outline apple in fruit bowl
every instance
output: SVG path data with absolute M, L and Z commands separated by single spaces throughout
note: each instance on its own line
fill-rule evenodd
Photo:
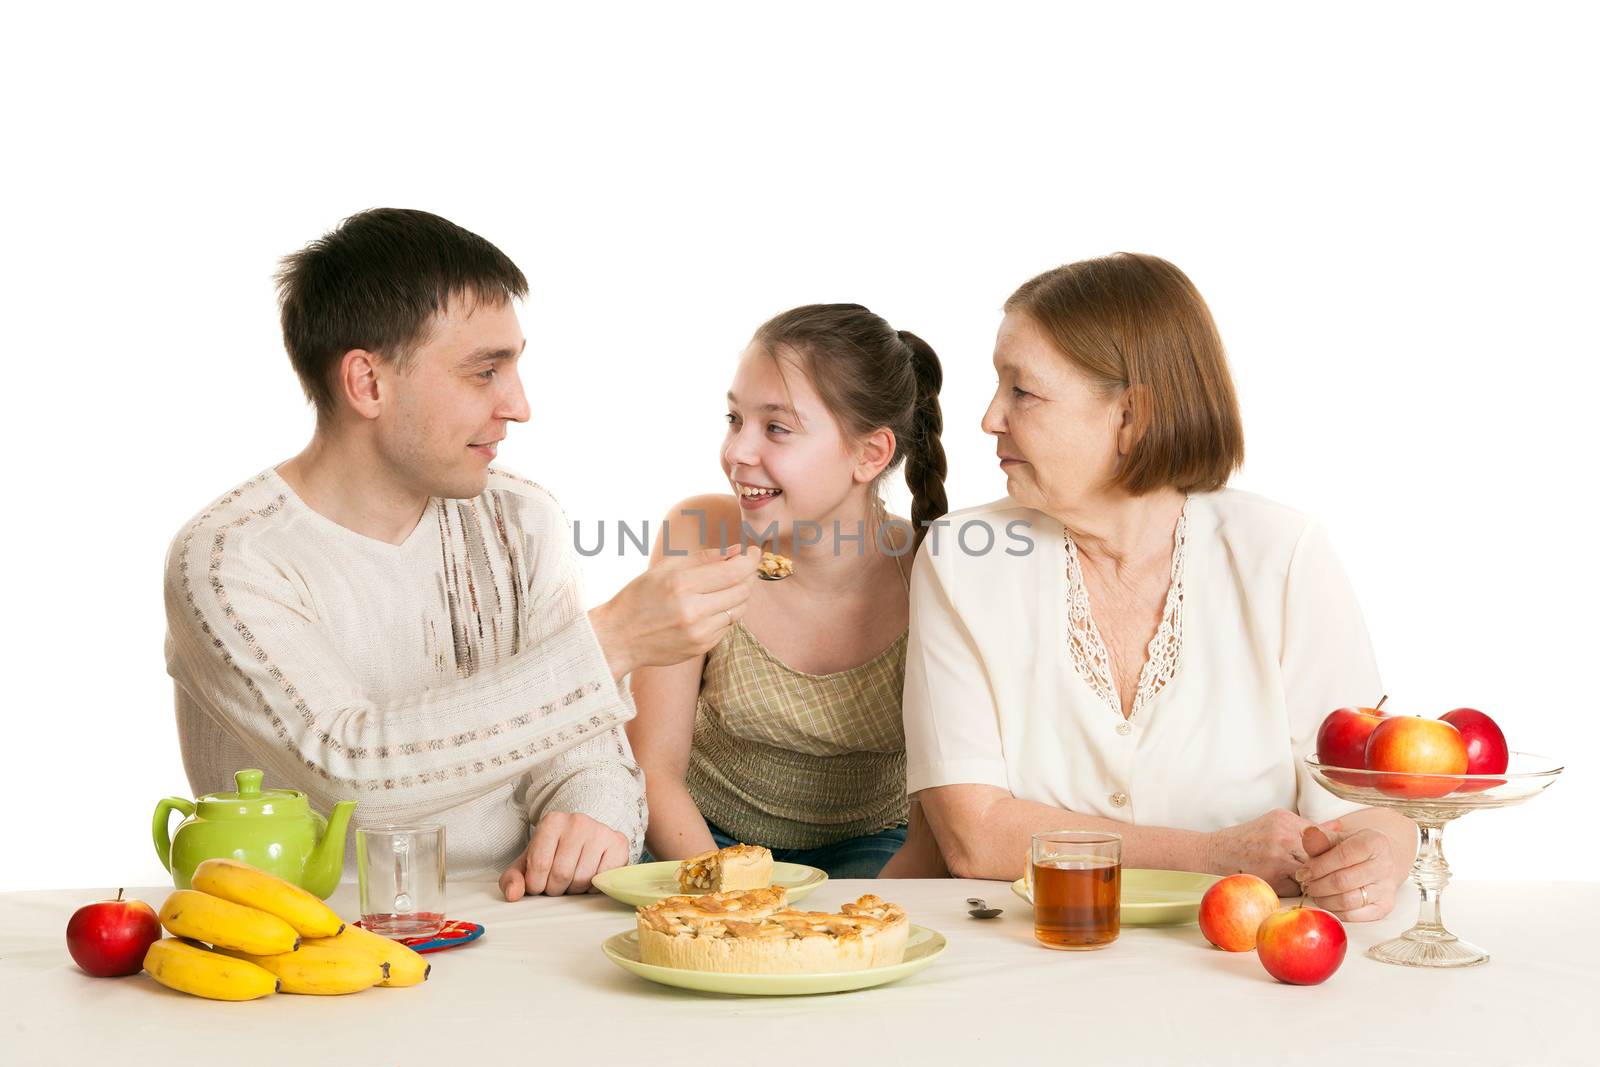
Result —
M 74 961 L 88 974 L 98 977 L 126 976 L 140 972 L 148 947 L 163 936 L 156 912 L 149 904 L 137 899 L 124 900 L 119 888 L 117 899 L 88 904 L 78 909 L 70 918 L 66 930 L 67 947 Z
M 1249 951 L 1256 947 L 1257 933 L 1264 919 L 1279 909 L 1281 904 L 1277 894 L 1267 882 L 1257 876 L 1241 873 L 1225 877 L 1208 888 L 1202 898 L 1198 914 L 1198 924 L 1203 935 L 1216 947 L 1233 952 Z
M 1316 758 L 1323 766 L 1348 768 L 1360 770 L 1366 768 L 1365 755 L 1367 742 L 1372 733 L 1387 716 L 1381 709 L 1386 697 L 1375 707 L 1342 707 L 1330 713 L 1320 725 L 1316 739 Z M 1366 780 L 1364 775 L 1340 775 L 1336 772 L 1329 772 L 1328 776 L 1335 780 L 1352 784 L 1361 784 Z
M 1288 984 L 1319 985 L 1338 970 L 1346 954 L 1347 936 L 1341 922 L 1331 913 L 1317 908 L 1294 907 L 1278 910 L 1263 920 L 1257 935 L 1257 954 L 1265 969 L 1275 978 Z
M 1423 799 L 1444 796 L 1464 784 L 1457 775 L 1466 773 L 1468 762 L 1467 747 L 1459 731 L 1449 723 L 1412 716 L 1388 717 L 1375 728 L 1369 739 L 1365 755 L 1367 768 L 1372 771 L 1395 772 L 1373 776 L 1373 785 L 1383 793 L 1393 796 Z
M 1504 773 L 1509 765 L 1509 750 L 1502 731 L 1490 716 L 1476 709 L 1459 708 L 1440 716 L 1440 721 L 1447 722 L 1457 729 L 1466 745 L 1468 757 L 1467 775 L 1494 775 Z M 1478 781 L 1466 781 L 1459 788 L 1464 792 L 1480 791 L 1502 784 L 1504 780 L 1491 778 Z

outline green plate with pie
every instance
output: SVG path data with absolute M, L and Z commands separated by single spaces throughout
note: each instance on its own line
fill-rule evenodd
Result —
M 1125 869 L 1121 872 L 1120 921 L 1123 926 L 1154 926 L 1179 925 L 1196 922 L 1201 899 L 1207 889 L 1220 880 L 1220 876 L 1191 872 L 1148 869 Z M 1016 895 L 1032 903 L 1023 879 L 1018 879 L 1010 886 Z
M 678 888 L 677 877 L 678 861 L 669 860 L 630 865 L 602 872 L 593 879 L 593 886 L 619 902 L 637 907 L 647 906 L 667 897 L 681 895 L 699 895 L 697 891 L 686 892 Z M 827 873 L 815 867 L 785 862 L 775 862 L 773 866 L 772 885 L 786 888 L 789 902 L 793 903 L 814 891 L 828 880 Z
M 637 930 L 629 930 L 608 938 L 602 945 L 603 953 L 618 966 L 652 982 L 707 993 L 755 996 L 791 996 L 841 992 L 878 986 L 902 979 L 928 966 L 944 951 L 947 942 L 941 933 L 913 924 L 909 929 L 904 958 L 900 963 L 858 970 L 811 974 L 747 974 L 699 971 L 644 964 L 640 956 Z

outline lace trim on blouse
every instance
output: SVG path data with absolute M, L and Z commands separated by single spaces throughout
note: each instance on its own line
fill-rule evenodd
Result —
M 1063 530 L 1068 581 L 1068 646 L 1076 670 L 1099 698 L 1122 718 L 1122 708 L 1107 648 L 1092 616 L 1087 588 L 1083 578 L 1077 548 L 1069 532 Z M 1175 675 L 1181 654 L 1183 630 L 1183 579 L 1188 504 L 1186 500 L 1175 529 L 1170 581 L 1160 624 L 1146 648 L 1146 659 L 1139 676 L 1134 702 L 1127 718 L 1131 720 L 1147 707 Z

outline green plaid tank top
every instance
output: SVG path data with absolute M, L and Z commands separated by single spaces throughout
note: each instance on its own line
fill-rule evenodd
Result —
M 904 824 L 907 811 L 902 695 L 907 639 L 905 633 L 874 659 L 847 671 L 815 676 L 787 668 L 740 623 L 708 654 L 702 679 L 686 783 L 704 818 L 738 840 L 774 848 L 814 848 Z

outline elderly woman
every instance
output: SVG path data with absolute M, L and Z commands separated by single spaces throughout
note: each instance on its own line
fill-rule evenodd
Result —
M 1320 527 L 1284 505 L 1223 486 L 1244 455 L 1241 422 L 1221 342 L 1203 299 L 1183 272 L 1157 257 L 1124 254 L 1062 266 L 1025 283 L 1007 302 L 994 356 L 999 386 L 983 420 L 1007 479 L 1007 499 L 952 515 L 939 543 L 928 537 L 914 569 L 904 702 L 909 782 L 950 872 L 962 877 L 1014 879 L 1034 832 L 1057 829 L 1113 830 L 1122 836 L 1124 866 L 1260 875 L 1284 895 L 1302 893 L 1347 921 L 1373 920 L 1388 914 L 1415 850 L 1415 827 L 1396 813 L 1342 803 L 1314 782 L 1303 765 L 1322 717 L 1340 705 L 1373 703 L 1382 686 L 1355 595 Z M 917 874 L 916 825 L 912 842 L 885 874 Z

